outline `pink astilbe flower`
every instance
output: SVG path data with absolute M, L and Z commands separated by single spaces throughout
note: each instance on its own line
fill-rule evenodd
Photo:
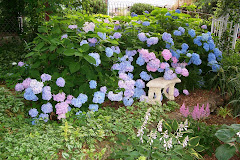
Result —
M 162 54 L 163 58 L 167 61 L 171 59 L 172 55 L 172 54 L 168 49 L 164 49 L 162 52 Z
M 206 111 L 206 115 L 204 116 L 208 117 L 210 114 L 209 103 L 207 103 L 207 106 L 205 110 Z
M 192 118 L 195 120 L 200 119 L 200 113 L 199 104 L 196 105 L 198 106 L 194 106 L 194 110 L 192 112 Z
M 190 115 L 189 109 L 187 106 L 186 108 L 184 102 L 180 109 L 180 112 L 184 117 L 188 117 L 189 113 Z

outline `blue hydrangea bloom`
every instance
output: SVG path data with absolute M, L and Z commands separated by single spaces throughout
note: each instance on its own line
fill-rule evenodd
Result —
M 179 27 L 178 29 L 183 35 L 185 33 L 185 29 L 183 27 Z
M 98 53 L 89 53 L 88 55 L 94 58 L 96 62 L 96 64 L 92 64 L 97 67 L 97 65 L 98 67 L 100 63 L 101 65 L 101 62 L 100 57 Z
M 83 112 L 82 111 L 78 111 L 78 113 L 77 111 L 75 115 L 83 115 Z
M 162 73 L 163 71 L 164 73 L 164 69 L 160 68 L 158 68 L 158 72 Z
M 98 32 L 97 33 L 98 35 L 101 39 L 106 40 L 106 33 Z
M 175 11 L 176 13 L 180 13 L 182 12 L 178 9 L 176 9 Z
M 191 53 L 187 53 L 186 55 L 187 57 L 191 57 L 193 55 Z
M 72 108 L 69 106 L 68 107 L 68 112 L 70 112 Z
M 145 34 L 146 33 L 139 33 L 138 36 L 139 40 L 143 42 L 147 40 L 147 38 Z
M 145 10 L 147 11 L 144 11 L 144 13 L 149 14 L 149 11 Z
M 170 34 L 166 32 L 164 32 L 162 36 L 163 41 L 169 41 L 171 38 L 171 34 Z
M 135 17 L 138 16 L 136 13 L 132 12 L 131 15 L 131 17 Z
M 140 66 L 144 65 L 145 61 L 142 57 L 143 56 L 139 56 L 136 61 L 136 63 Z
M 204 41 L 208 41 L 209 35 L 206 33 L 202 33 L 201 40 Z
M 177 58 L 178 60 L 180 56 L 180 53 L 183 53 L 179 50 L 178 49 L 176 53 L 175 51 L 171 49 L 170 51 L 172 54 L 172 56 Z
M 202 72 L 202 69 L 199 69 L 198 75 L 199 73 L 199 76 Z
M 86 103 L 88 99 L 87 95 L 80 93 L 78 97 L 77 98 L 73 98 L 71 101 L 71 104 L 75 106 L 76 107 L 80 108 L 82 105 L 82 104 Z
M 214 51 L 214 53 L 218 61 L 220 61 L 222 58 L 222 52 L 217 48 L 215 48 Z
M 149 21 L 145 21 L 141 24 L 144 26 L 149 26 L 150 24 L 150 22 Z
M 59 77 L 56 82 L 57 86 L 62 87 L 64 87 L 65 86 L 65 82 L 64 78 L 60 77 Z
M 189 25 L 187 22 L 186 24 L 187 28 Z
M 89 83 L 90 90 L 91 89 L 95 89 L 97 86 L 97 82 L 95 80 L 91 80 Z
M 142 95 L 146 95 L 145 91 L 141 88 L 136 88 L 134 89 L 134 93 L 133 97 L 136 98 L 134 97 L 140 98 Z
M 105 94 L 103 92 L 99 91 L 98 91 L 94 93 L 94 96 L 92 101 L 94 102 L 92 103 L 97 103 L 102 104 L 104 102 L 105 98 Z
M 209 50 L 209 45 L 206 43 L 204 43 L 203 48 L 206 49 L 204 50 L 208 52 Z
M 144 81 L 140 80 L 142 79 L 137 79 L 139 80 L 136 80 L 135 85 L 137 88 L 145 88 L 145 84 Z
M 198 65 L 199 65 L 203 62 L 202 61 L 200 58 L 199 54 L 195 53 L 193 53 L 190 60 L 193 64 Z
M 188 29 L 188 34 L 193 38 L 194 38 L 196 34 L 195 31 L 196 30 L 191 29 L 189 31 Z
M 143 71 L 140 73 L 141 80 L 142 79 L 146 81 L 149 81 L 150 79 L 150 75 L 147 74 L 147 72 Z
M 29 115 L 32 117 L 36 117 L 38 114 L 38 112 L 36 108 L 31 109 L 29 111 Z
M 37 101 L 38 99 L 38 97 L 34 94 L 32 89 L 30 88 L 28 88 L 25 90 L 24 97 L 26 100 L 34 101 Z
M 158 43 L 158 38 L 156 37 L 151 37 L 147 39 L 147 46 L 150 47 L 152 45 L 154 45 Z
M 49 119 L 49 115 L 47 114 L 41 113 L 39 116 L 39 118 L 42 118 L 46 123 Z
M 168 12 L 164 15 L 166 16 L 170 16 L 172 15 Z
M 209 40 L 208 42 L 209 46 L 209 49 L 212 50 L 215 48 L 215 45 L 213 40 Z
M 181 36 L 182 34 L 180 31 L 176 30 L 175 30 L 173 34 L 176 36 Z
M 113 53 L 113 50 L 109 47 L 108 46 L 105 50 L 107 58 L 108 57 L 112 57 Z
M 182 50 L 180 51 L 185 52 L 187 51 L 189 47 L 188 44 L 184 43 L 181 45 L 182 49 Z
M 128 78 L 129 76 L 132 80 L 133 78 L 134 77 L 132 73 L 128 73 Z
M 222 67 L 218 64 L 214 64 L 213 66 L 212 64 L 212 68 L 213 72 L 218 72 L 218 70 Z
M 131 106 L 133 104 L 134 100 L 131 98 L 127 99 L 129 98 L 124 97 L 123 100 L 124 105 L 127 106 Z
M 195 44 L 199 46 L 201 46 L 202 45 L 201 40 L 201 36 L 198 36 L 193 40 L 194 44 Z
M 51 103 L 48 102 L 47 104 L 43 104 L 41 107 L 41 109 L 43 112 L 44 113 L 51 113 L 53 111 L 53 107 Z
M 80 46 L 85 45 L 83 44 L 88 44 L 88 41 L 87 40 L 83 40 L 80 42 Z
M 90 104 L 89 107 L 90 110 L 94 112 L 98 111 L 98 107 L 99 108 L 97 104 Z

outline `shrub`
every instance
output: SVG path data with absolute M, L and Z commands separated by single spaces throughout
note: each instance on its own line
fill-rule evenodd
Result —
M 112 101 L 123 101 L 124 105 L 129 106 L 137 99 L 144 100 L 146 93 L 145 83 L 151 79 L 162 76 L 166 79 L 181 78 L 182 82 L 178 87 L 181 89 L 185 88 L 190 89 L 202 85 L 203 81 L 202 77 L 207 78 L 221 67 L 217 62 L 221 60 L 222 54 L 215 45 L 209 32 L 199 27 L 200 19 L 192 18 L 185 14 L 179 13 L 179 10 L 173 11 L 169 11 L 166 9 L 156 9 L 149 16 L 125 17 L 115 17 L 112 19 L 107 16 L 97 15 L 91 16 L 73 12 L 62 17 L 52 17 L 52 20 L 39 27 L 38 31 L 40 32 L 33 42 L 29 44 L 31 52 L 26 55 L 26 57 L 31 57 L 25 66 L 19 68 L 26 68 L 28 75 L 19 80 L 20 84 L 27 77 L 34 79 L 34 83 L 40 84 L 40 77 L 45 74 L 49 74 L 52 80 L 43 84 L 51 87 L 51 93 L 56 95 L 63 92 L 67 95 L 72 95 L 81 102 L 79 105 L 72 101 L 71 104 L 78 108 L 82 107 L 85 110 L 89 107 L 90 109 L 97 110 L 97 104 L 102 104 L 106 97 Z M 54 85 L 58 77 L 62 77 L 66 82 L 64 88 Z M 78 99 L 80 93 L 88 95 L 87 102 L 82 106 L 81 95 Z M 43 101 L 39 103 L 47 103 L 47 101 Z M 185 23 L 191 23 L 190 26 Z M 42 92 L 38 92 L 34 94 L 39 94 Z M 176 93 L 179 91 L 175 89 Z M 201 69 L 202 73 L 198 70 Z
M 149 4 L 140 3 L 137 3 L 133 4 L 133 5 L 130 10 L 130 13 L 134 12 L 135 13 L 139 15 L 142 15 L 144 11 L 148 11 L 150 13 L 154 10 L 154 6 L 153 6 Z
M 107 14 L 107 4 L 105 0 L 90 0 L 89 3 L 90 7 L 90 11 L 91 15 L 92 13 L 99 14 Z

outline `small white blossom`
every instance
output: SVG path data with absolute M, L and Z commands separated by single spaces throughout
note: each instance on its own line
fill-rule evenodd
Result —
M 159 132 L 162 132 L 162 124 L 163 120 L 164 119 L 160 120 L 157 126 L 157 128 Z
M 183 148 L 186 147 L 189 140 L 188 136 L 186 136 L 183 142 Z
M 151 131 L 148 135 L 148 139 L 147 144 L 148 142 L 151 146 L 153 142 L 154 141 L 152 140 L 157 138 L 157 132 L 155 131 L 156 132 Z
M 172 144 L 172 138 L 171 138 L 166 142 L 164 138 L 164 145 L 163 146 L 165 147 L 166 151 L 169 149 L 171 149 L 173 147 Z
M 12 65 L 17 65 L 17 63 L 15 62 L 13 62 Z
M 38 94 L 42 92 L 42 89 L 44 85 L 43 82 L 39 82 L 35 79 L 33 79 L 32 81 L 31 79 L 30 85 L 31 89 L 32 89 L 34 94 Z
M 240 131 L 236 133 L 240 139 Z

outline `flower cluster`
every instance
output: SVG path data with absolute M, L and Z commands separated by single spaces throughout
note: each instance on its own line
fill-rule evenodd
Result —
M 184 104 L 183 104 L 180 109 L 180 113 L 185 117 L 188 117 L 191 113 L 192 118 L 195 120 L 200 120 L 205 118 L 209 116 L 210 114 L 209 104 L 208 103 L 205 109 L 204 107 L 204 103 L 201 108 L 199 108 L 199 104 L 196 105 L 198 106 L 195 106 L 192 112 L 193 113 L 189 112 L 189 108 L 184 106 L 186 105 Z

